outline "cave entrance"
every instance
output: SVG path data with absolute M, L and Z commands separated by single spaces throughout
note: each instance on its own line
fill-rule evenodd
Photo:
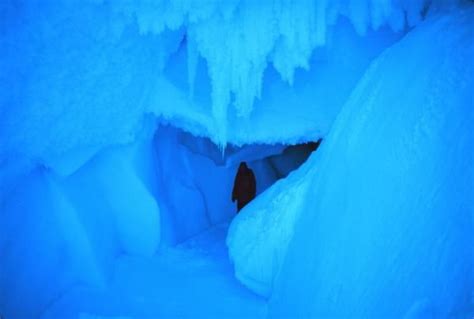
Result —
M 229 144 L 223 153 L 209 138 L 196 136 L 175 127 L 160 125 L 156 131 L 154 138 L 154 150 L 156 154 L 158 187 L 159 191 L 157 195 L 160 204 L 162 228 L 162 242 L 176 244 L 196 235 L 214 225 L 227 222 L 237 213 L 236 206 L 231 200 L 234 181 L 240 163 L 245 162 L 254 173 L 256 180 L 256 197 L 278 180 L 285 177 L 292 171 L 296 169 L 307 160 L 311 153 L 317 149 L 322 140 L 293 145 L 279 144 L 253 144 L 240 146 Z

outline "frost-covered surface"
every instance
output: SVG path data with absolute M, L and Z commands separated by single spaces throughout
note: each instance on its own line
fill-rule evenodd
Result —
M 472 131 L 474 87 L 474 67 L 472 61 L 474 54 L 474 8 L 456 11 L 447 16 L 435 17 L 417 28 L 375 61 L 345 106 L 320 151 L 319 174 L 314 180 L 282 268 L 274 288 L 269 310 L 270 317 L 300 316 L 319 317 L 443 317 L 468 317 L 474 308 L 471 299 L 472 283 L 473 151 L 474 143 Z
M 198 55 L 202 56 L 207 62 L 211 82 L 212 116 L 217 129 L 217 140 L 221 145 L 227 141 L 228 107 L 232 102 L 238 116 L 248 116 L 252 110 L 254 99 L 261 97 L 263 76 L 268 64 L 272 64 L 283 80 L 292 84 L 296 67 L 309 68 L 309 60 L 314 49 L 326 44 L 328 29 L 341 16 L 348 17 L 359 34 L 364 34 L 368 28 L 378 28 L 383 25 L 389 25 L 396 31 L 401 31 L 407 24 L 414 26 L 420 21 L 425 1 L 378 1 L 374 0 L 356 1 L 319 1 L 307 0 L 294 2 L 281 0 L 266 1 L 260 2 L 231 0 L 233 1 L 212 1 L 204 5 L 196 1 L 165 1 L 128 3 L 121 8 L 124 13 L 132 14 L 136 16 L 141 32 L 148 33 L 160 33 L 167 28 L 176 29 L 185 24 L 187 32 L 188 83 L 192 90 L 195 83 Z
M 278 273 L 286 255 L 288 245 L 293 235 L 295 222 L 302 211 L 308 190 L 315 166 L 304 165 L 296 172 L 284 179 L 277 182 L 269 189 L 243 209 L 233 220 L 228 232 L 227 243 L 229 250 L 229 256 L 234 264 L 236 277 L 245 285 L 255 292 L 265 297 L 269 297 L 273 288 L 274 279 Z
M 371 1 L 364 3 L 362 11 L 342 1 L 328 4 L 309 1 L 293 5 L 276 0 L 259 4 L 249 1 L 208 2 L 205 6 L 199 1 L 169 1 L 119 2 L 87 1 L 79 3 L 74 1 L 2 1 L 2 31 L 0 41 L 2 46 L 0 100 L 0 148 L 1 174 L 9 181 L 26 169 L 41 163 L 47 166 L 65 157 L 74 157 L 79 167 L 103 147 L 133 142 L 147 112 L 166 118 L 196 134 L 207 136 L 220 143 L 232 141 L 238 144 L 269 140 L 273 142 L 294 141 L 325 134 L 338 110 L 368 63 L 378 52 L 396 39 L 395 35 L 387 30 L 381 32 L 375 42 L 370 30 L 362 42 L 355 41 L 371 24 L 368 18 L 370 11 L 379 12 L 372 26 L 378 27 L 391 20 L 390 15 L 397 17 L 408 4 Z M 289 104 L 296 111 L 293 123 L 301 123 L 286 131 L 274 129 L 287 119 L 284 111 Z M 351 46 L 352 55 L 333 56 L 342 46 Z M 320 116 L 309 119 L 303 116 L 308 107 L 317 109 Z M 333 25 L 346 18 L 352 29 L 340 28 L 334 32 Z M 408 11 L 410 17 L 417 17 L 421 1 L 417 1 Z M 334 86 L 336 82 L 340 93 L 329 98 L 323 93 Z M 311 61 L 316 47 L 325 44 L 322 50 L 317 63 Z M 257 136 L 244 133 L 256 123 L 269 123 L 256 126 Z M 311 67 L 310 73 L 298 75 L 297 66 Z M 237 109 L 229 108 L 231 95 L 235 95 Z M 253 104 L 256 94 L 262 98 L 262 103 Z M 285 81 L 291 78 L 297 94 Z M 249 118 L 252 108 L 262 111 Z M 319 30 L 319 41 L 311 30 Z M 236 118 L 236 114 L 246 114 L 248 118 Z M 223 37 L 216 31 L 228 33 Z M 352 25 L 356 25 L 357 35 L 353 30 Z
M 66 160 L 69 164 L 69 174 L 82 165 L 104 147 L 129 143 L 134 140 L 143 123 L 142 117 L 145 109 L 146 93 L 152 86 L 155 75 L 163 67 L 166 56 L 180 43 L 180 32 L 165 32 L 162 37 L 138 37 L 138 27 L 119 18 L 114 18 L 110 7 L 89 2 L 80 3 L 73 1 L 1 1 L 0 8 L 2 15 L 0 45 L 2 49 L 0 61 L 0 136 L 0 172 L 3 182 L 0 188 L 1 196 L 7 187 L 27 170 L 40 164 L 50 167 Z

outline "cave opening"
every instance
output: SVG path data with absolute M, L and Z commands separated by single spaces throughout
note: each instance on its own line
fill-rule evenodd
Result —
M 196 136 L 181 129 L 167 125 L 159 125 L 154 135 L 153 142 L 153 147 L 156 157 L 156 170 L 158 185 L 157 200 L 160 204 L 162 231 L 162 243 L 178 244 L 216 225 L 229 222 L 237 212 L 236 204 L 232 202 L 232 192 L 239 164 L 245 162 L 255 175 L 256 185 L 256 198 L 277 181 L 286 177 L 293 171 L 299 168 L 319 146 L 322 139 L 294 144 L 251 144 L 241 145 L 229 144 L 223 151 L 207 137 Z

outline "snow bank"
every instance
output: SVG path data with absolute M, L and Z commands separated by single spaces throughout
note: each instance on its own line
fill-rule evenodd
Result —
M 472 311 L 472 219 L 474 207 L 472 199 L 474 142 L 472 133 L 474 78 L 474 55 L 473 32 L 474 10 L 471 5 L 469 9 L 455 11 L 446 16 L 433 17 L 418 27 L 374 62 L 343 109 L 320 151 L 319 174 L 313 178 L 282 267 L 275 284 L 269 308 L 269 317 L 467 317 Z
M 236 277 L 245 285 L 253 291 L 265 297 L 269 297 L 273 288 L 274 280 L 286 255 L 288 245 L 293 235 L 294 225 L 302 209 L 310 184 L 310 177 L 314 175 L 314 166 L 306 164 L 286 178 L 279 181 L 273 185 L 269 189 L 247 205 L 233 220 L 229 229 L 227 239 L 227 244 L 229 251 L 229 257 L 234 264 Z

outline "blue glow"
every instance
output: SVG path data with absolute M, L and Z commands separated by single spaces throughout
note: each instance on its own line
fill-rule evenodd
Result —
M 202 1 L 0 0 L 0 319 L 21 318 L 422 318 L 472 318 L 474 314 L 474 133 L 474 3 L 466 0 L 335 0 Z M 237 174 L 241 162 L 248 164 L 247 180 Z

